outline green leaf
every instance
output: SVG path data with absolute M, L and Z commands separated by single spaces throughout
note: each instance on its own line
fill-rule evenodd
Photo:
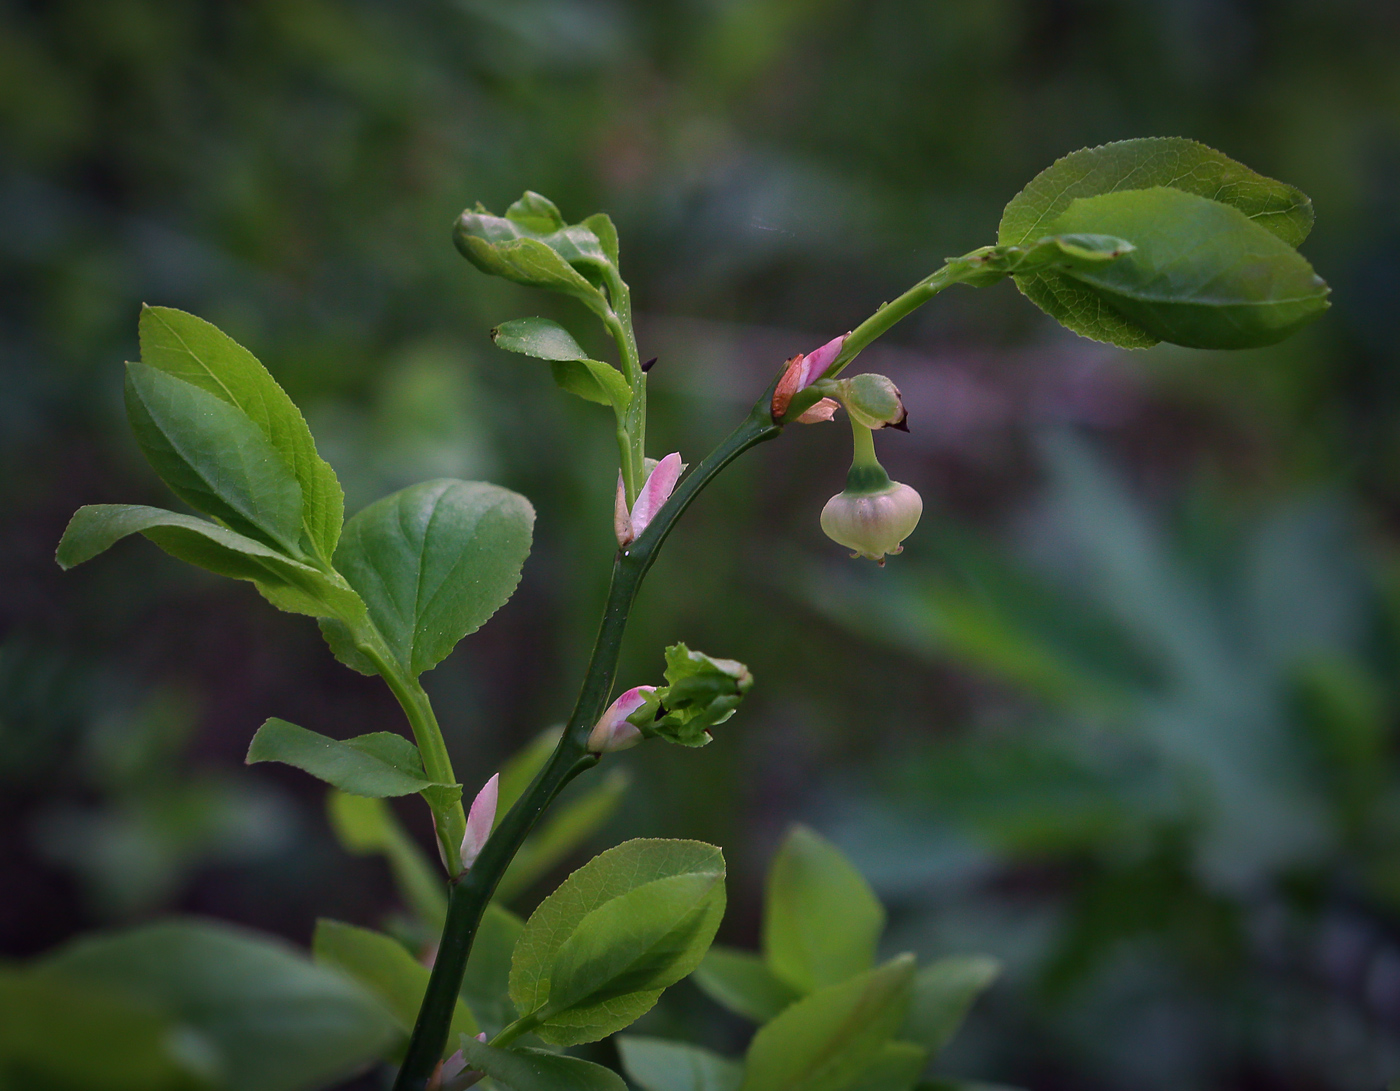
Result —
M 604 852 L 571 874 L 531 915 L 517 943 L 513 957 L 510 984 L 511 997 L 518 1011 L 529 1014 L 543 1008 L 550 999 L 550 976 L 558 951 L 592 911 L 646 883 L 665 878 L 700 873 L 724 873 L 723 855 L 718 848 L 695 841 L 642 839 L 630 841 Z M 651 1007 L 656 997 L 650 992 L 610 1004 L 611 1013 L 629 1023 Z M 561 1044 L 596 1040 L 589 1026 L 570 1027 L 559 1025 L 551 1026 L 546 1040 Z
M 663 1039 L 625 1035 L 615 1039 L 623 1067 L 629 1077 L 645 1091 L 739 1091 L 743 1078 L 743 1066 L 739 1063 L 697 1046 Z
M 785 839 L 770 868 L 767 881 L 763 935 L 764 958 L 777 976 L 802 993 L 839 982 L 873 966 L 876 946 L 885 922 L 884 910 L 866 881 L 834 846 L 805 826 L 795 826 Z
M 327 798 L 328 819 L 337 839 L 348 852 L 359 854 L 380 853 L 387 859 L 400 897 L 417 914 L 429 935 L 440 933 L 446 917 L 447 897 L 441 873 L 403 829 L 384 799 L 350 795 L 331 788 Z
M 1095 267 L 1080 265 L 1066 270 L 1064 274 L 1093 291 L 1098 297 L 1160 339 L 1190 347 L 1232 349 L 1263 346 L 1280 341 L 1327 310 L 1329 289 L 1301 254 L 1237 210 L 1215 201 L 1163 186 L 1076 199 L 1051 227 L 1055 232 L 1101 231 L 1132 238 L 1136 248 L 1116 261 Z
M 1113 143 L 1072 153 L 1038 174 L 1005 208 L 999 228 L 998 244 L 1020 246 L 1051 232 L 1049 225 L 1067 209 L 1073 200 L 1113 192 L 1166 186 L 1230 205 L 1291 246 L 1300 245 L 1311 228 L 1313 217 L 1311 201 L 1295 188 L 1261 175 L 1204 145 L 1181 138 L 1149 138 Z M 1080 335 L 1130 348 L 1150 347 L 1158 338 L 1072 280 L 1055 271 L 1016 278 L 1019 289 L 1047 313 Z
M 347 975 L 375 995 L 392 1015 L 403 1036 L 383 1055 L 388 1056 L 401 1050 L 414 1026 L 430 976 L 430 970 L 416 959 L 396 940 L 384 934 L 322 917 L 317 922 L 313 940 L 313 953 L 317 963 Z M 475 1035 L 480 1031 L 467 1005 L 459 999 L 454 1009 L 449 1040 L 444 1056 L 453 1052 L 450 1043 L 459 1034 Z
M 205 1087 L 217 1073 L 218 1058 L 197 1031 L 176 1021 L 162 1008 L 118 991 L 51 972 L 0 969 L 0 1087 L 80 1087 L 88 1091 L 177 1091 Z
M 553 361 L 550 366 L 553 379 L 561 389 L 594 403 L 612 406 L 619 415 L 625 411 L 631 399 L 631 389 L 625 378 L 617 369 L 606 363 L 590 359 Z
M 342 491 L 333 469 L 317 453 L 314 440 L 301 412 L 256 357 L 209 322 L 176 309 L 144 306 L 140 318 L 141 362 L 200 388 L 242 411 L 262 432 L 301 486 L 303 539 L 310 552 L 328 558 L 333 554 L 344 518 Z
M 203 389 L 140 362 L 127 364 L 126 399 L 128 417 L 139 444 L 154 470 L 179 497 L 197 510 L 223 521 L 232 529 L 296 557 L 305 556 L 299 545 L 302 519 L 302 494 L 300 484 L 261 430 L 242 411 Z
M 722 1006 L 757 1023 L 765 1023 L 775 1017 L 801 995 L 775 975 L 761 958 L 748 952 L 713 945 L 695 972 L 694 979 L 700 989 Z
M 441 479 L 416 485 L 379 500 L 348 521 L 335 555 L 335 565 L 365 602 L 369 615 L 400 666 L 415 676 L 433 667 L 450 653 L 462 638 L 477 629 L 511 597 L 530 547 L 535 510 L 523 496 L 492 484 Z
M 454 232 L 454 240 L 460 252 L 482 271 L 528 286 L 557 291 L 576 297 L 602 318 L 612 315 L 607 298 L 597 285 L 602 280 L 601 271 L 613 264 L 600 239 L 585 225 L 563 226 L 558 211 L 548 200 L 528 192 L 501 217 L 493 216 L 480 207 L 461 213 Z
M 402 736 L 388 732 L 373 733 L 343 741 L 335 740 L 277 718 L 271 718 L 261 726 L 252 739 L 245 760 L 246 764 L 274 761 L 294 766 L 350 794 L 380 798 L 408 795 L 422 791 L 433 784 L 424 773 L 420 754 L 414 744 Z
M 983 956 L 954 956 L 939 960 L 921 969 L 914 980 L 911 1004 L 899 1037 L 921 1044 L 934 1056 L 941 1051 L 955 1035 L 975 999 L 993 982 L 1000 972 L 1000 964 L 994 959 Z
M 604 254 L 614 267 L 619 267 L 619 239 L 617 229 L 607 214 L 599 212 L 592 215 L 581 221 L 582 226 L 592 232 L 598 240 Z
M 630 782 L 630 777 L 626 770 L 612 770 L 598 783 L 576 798 L 556 807 L 545 822 L 524 843 L 499 883 L 496 895 L 507 902 L 524 891 L 600 830 L 616 811 Z M 506 812 L 503 798 L 497 813 Z
M 799 1001 L 757 1032 L 747 1052 L 743 1091 L 846 1091 L 879 1058 L 906 1014 L 916 961 L 909 955 L 901 955 L 877 968 L 818 991 Z
M 258 541 L 202 519 L 142 505 L 85 505 L 75 513 L 61 540 L 55 558 L 65 570 L 90 559 L 130 534 L 140 533 L 174 557 L 220 575 L 254 582 L 261 593 L 281 609 L 321 617 L 332 615 L 347 617 L 363 616 L 364 606 L 356 594 L 334 576 L 292 559 Z
M 495 901 L 487 906 L 477 930 L 464 974 L 461 993 L 483 1030 L 493 1035 L 515 1020 L 518 1014 L 509 1000 L 509 980 L 512 953 L 524 926 L 524 921 Z
M 161 1007 L 198 1032 L 216 1050 L 222 1085 L 230 1091 L 305 1091 L 332 1083 L 383 1053 L 398 1033 L 392 1018 L 377 1000 L 337 973 L 318 966 L 282 942 L 211 922 L 176 920 L 81 938 L 42 960 L 42 971 L 131 995 L 137 1002 Z
M 558 950 L 552 967 L 548 1011 L 575 1016 L 584 1008 L 601 1008 L 611 1001 L 634 993 L 663 990 L 689 974 L 700 962 L 723 915 L 724 899 L 723 872 L 696 872 L 650 881 L 605 903 L 587 915 Z
M 908 1042 L 895 1041 L 887 1043 L 857 1080 L 849 1086 L 849 1091 L 910 1091 L 929 1062 L 929 1052 L 922 1047 Z
M 484 1072 L 513 1091 L 627 1091 L 625 1083 L 617 1074 L 602 1066 L 576 1058 L 528 1048 L 499 1049 L 465 1036 L 460 1040 L 464 1057 L 470 1067 Z
M 753 677 L 745 665 L 735 660 L 713 658 L 701 652 L 691 650 L 683 643 L 667 647 L 665 678 L 669 685 L 657 689 L 650 702 L 630 718 L 645 734 L 685 746 L 700 747 L 713 740 L 708 729 L 723 723 L 732 717 L 753 683 Z M 665 713 L 655 719 L 655 707 L 659 703 Z
M 565 328 L 553 321 L 542 317 L 528 317 L 505 322 L 491 330 L 491 338 L 498 348 L 508 351 L 550 361 L 580 361 L 588 359 L 588 355 Z

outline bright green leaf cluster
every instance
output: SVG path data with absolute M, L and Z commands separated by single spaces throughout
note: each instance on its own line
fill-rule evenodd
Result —
M 1327 307 L 1328 287 L 1295 249 L 1309 234 L 1313 218 L 1311 203 L 1299 190 L 1261 175 L 1191 139 L 1159 138 L 1124 141 L 1074 152 L 1040 173 L 1006 206 L 999 229 L 999 245 L 1036 250 L 1045 238 L 1102 235 L 1126 240 L 1133 248 L 1109 262 L 1075 260 L 1011 269 L 1021 290 L 1046 312 L 1076 333 L 1129 348 L 1144 348 L 1163 340 L 1198 348 L 1247 348 L 1275 343 L 1321 315 Z
M 725 1007 L 760 1024 L 741 1065 L 694 1046 L 645 1038 L 621 1038 L 620 1051 L 627 1073 L 646 1091 L 911 1091 L 930 1060 L 952 1037 L 974 999 L 996 977 L 997 963 L 981 957 L 951 957 L 919 969 L 908 953 L 877 964 L 876 948 L 885 920 L 884 910 L 863 878 L 834 846 L 804 827 L 789 833 L 770 867 L 766 894 L 762 956 L 713 947 L 694 976 L 701 989 Z
M 665 686 L 657 688 L 647 702 L 628 719 L 648 737 L 658 737 L 683 746 L 698 747 L 713 741 L 708 728 L 722 724 L 732 717 L 753 684 L 753 677 L 745 665 L 735 660 L 714 658 L 680 643 L 666 648 Z

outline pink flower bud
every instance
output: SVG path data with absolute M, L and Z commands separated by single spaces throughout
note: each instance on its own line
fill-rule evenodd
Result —
M 619 546 L 625 547 L 642 534 L 674 490 L 685 467 L 678 452 L 672 452 L 656 463 L 649 473 L 630 511 L 627 509 L 625 487 L 620 473 L 614 513 L 614 527 Z
M 899 554 L 902 550 L 902 541 L 913 531 L 920 519 L 923 505 L 920 495 L 912 487 L 891 481 L 887 487 L 870 492 L 852 492 L 848 490 L 831 498 L 822 511 L 820 520 L 823 531 L 834 541 L 854 551 L 853 556 L 863 556 L 877 561 L 883 567 L 885 554 Z
M 785 370 L 775 389 L 771 407 L 772 417 L 780 421 L 786 413 L 793 397 L 821 378 L 837 357 L 849 333 L 837 337 L 808 354 L 800 354 L 789 359 L 785 366 Z M 811 409 L 797 418 L 797 423 L 812 423 L 831 419 L 831 413 L 813 415 Z
M 644 706 L 657 687 L 648 685 L 635 687 L 625 692 L 616 699 L 602 715 L 589 736 L 588 749 L 594 753 L 603 753 L 630 748 L 641 740 L 641 732 L 636 726 L 628 722 L 628 718 Z
M 464 869 L 470 869 L 476 860 L 490 835 L 495 821 L 499 789 L 499 773 L 489 779 L 473 801 L 468 814 L 465 832 L 460 850 L 460 859 Z

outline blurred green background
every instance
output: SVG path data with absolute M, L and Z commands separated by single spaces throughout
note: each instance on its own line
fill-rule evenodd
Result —
M 767 857 L 789 821 L 806 820 L 846 848 L 892 908 L 891 949 L 996 953 L 1009 969 L 947 1058 L 946 1069 L 1040 1089 L 1373 1088 L 1400 1074 L 1400 71 L 1400 7 L 1388 0 L 282 0 L 6 0 L 0 4 L 0 504 L 0 955 L 26 957 L 85 929 L 175 911 L 211 914 L 307 941 L 318 913 L 370 925 L 394 906 L 388 872 L 335 846 L 317 783 L 294 771 L 240 765 L 251 731 L 272 714 L 339 737 L 399 726 L 388 693 L 334 663 L 312 625 L 137 543 L 64 576 L 51 557 L 68 515 L 82 502 L 170 502 L 128 437 L 119 391 L 141 301 L 183 307 L 215 322 L 260 356 L 303 407 L 355 510 L 388 490 L 434 475 L 489 479 L 525 492 L 539 509 L 536 544 L 517 597 L 428 679 L 463 781 L 474 785 L 571 706 L 609 570 L 614 452 L 606 411 L 559 395 L 544 368 L 493 349 L 486 331 L 505 318 L 546 313 L 589 335 L 582 309 L 479 275 L 452 249 L 451 219 L 478 199 L 497 212 L 527 187 L 551 196 L 571 221 L 604 209 L 618 222 L 644 357 L 655 356 L 651 451 L 699 458 L 746 408 L 783 359 L 847 329 L 947 256 L 993 240 L 1000 207 L 1036 172 L 1073 148 L 1139 135 L 1189 135 L 1311 194 L 1319 220 L 1305 251 L 1335 288 L 1333 311 L 1295 340 L 1257 353 L 1119 352 L 1063 333 L 1007 285 L 944 295 L 862 358 L 904 389 L 913 433 L 881 437 L 887 468 L 925 496 L 925 523 L 885 571 L 848 561 L 816 524 L 850 457 L 844 428 L 800 428 L 746 458 L 690 512 L 642 594 L 619 681 L 657 681 L 667 641 L 746 660 L 759 681 L 744 710 L 703 752 L 648 746 L 623 756 L 634 785 L 597 847 L 637 834 L 701 837 L 725 846 L 733 876 L 726 942 L 752 945 Z M 682 985 L 650 1025 L 734 1048 L 742 1029 Z M 401 811 L 427 844 L 421 808 Z

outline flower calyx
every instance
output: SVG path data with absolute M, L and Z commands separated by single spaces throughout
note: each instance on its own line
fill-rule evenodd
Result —
M 614 528 L 619 546 L 623 549 L 641 535 L 670 496 L 686 467 L 677 451 L 658 461 L 646 459 L 647 477 L 630 509 L 623 479 L 619 471 L 614 513 Z
M 817 390 L 846 409 L 853 422 L 871 430 L 886 427 L 908 432 L 907 413 L 899 389 L 888 377 L 871 372 L 844 379 L 822 380 L 816 384 Z

